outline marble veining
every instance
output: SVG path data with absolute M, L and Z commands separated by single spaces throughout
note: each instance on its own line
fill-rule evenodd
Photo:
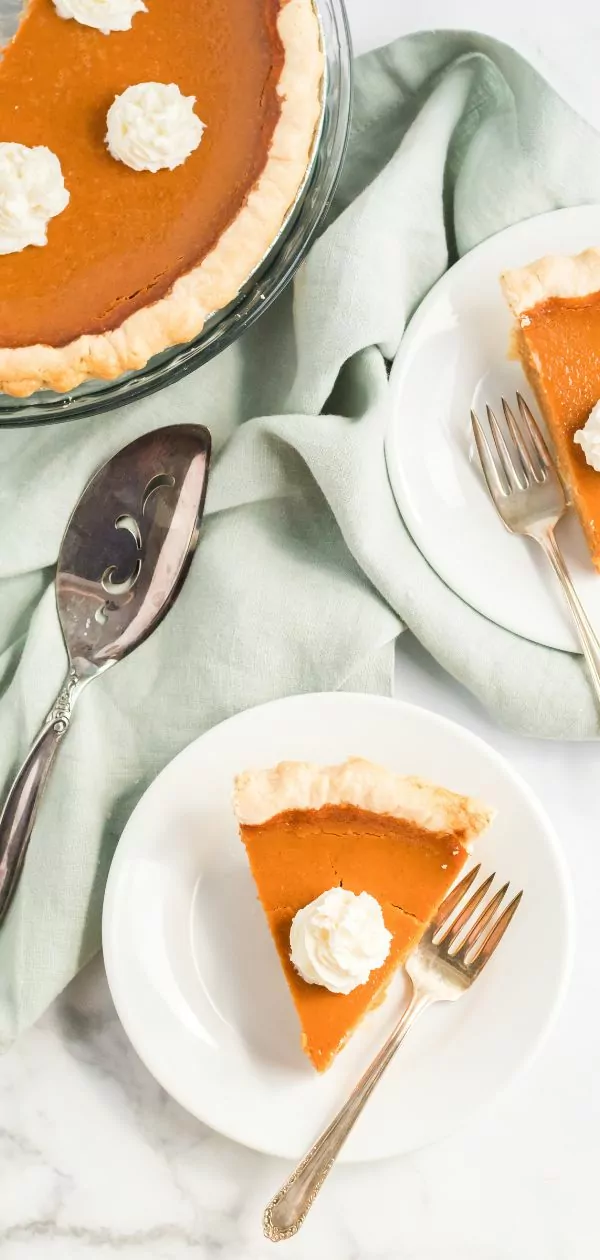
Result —
M 261 1207 L 281 1179 L 285 1165 L 241 1149 L 197 1123 L 165 1095 L 140 1063 L 120 1027 L 107 989 L 101 961 L 97 959 L 0 1065 L 0 1255 L 3 1260 L 107 1258 L 261 1260 L 273 1252 L 260 1233 Z M 465 1132 L 440 1145 L 399 1160 L 338 1170 L 299 1238 L 285 1246 L 300 1260 L 394 1260 L 401 1256 L 421 1260 L 583 1260 L 591 1237 L 593 1201 L 591 1171 L 600 1154 L 597 1133 L 580 1123 L 587 1104 L 585 1054 L 579 1076 L 561 1077 L 561 1060 L 568 1056 L 572 1027 L 565 1017 L 537 1068 Z

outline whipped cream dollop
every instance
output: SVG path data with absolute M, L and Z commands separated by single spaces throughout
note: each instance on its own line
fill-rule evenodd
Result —
M 73 19 L 81 24 L 94 28 L 107 35 L 115 31 L 125 31 L 131 28 L 133 17 L 140 12 L 148 12 L 147 7 L 143 0 L 54 0 L 54 5 L 60 17 L 64 19 Z
M 184 97 L 176 84 L 148 82 L 130 86 L 115 99 L 108 112 L 106 142 L 111 155 L 135 170 L 156 172 L 162 169 L 173 169 L 182 164 L 199 145 L 204 131 L 204 124 L 194 112 L 195 96 Z
M 600 472 L 600 399 L 593 408 L 584 427 L 574 434 L 574 442 L 580 445 L 587 462 L 591 467 Z
M 69 202 L 69 194 L 65 185 L 59 160 L 51 150 L 44 146 L 29 147 L 18 143 L 2 142 L 0 146 L 0 255 L 18 252 L 30 245 L 43 246 L 47 241 L 47 227 L 49 220 L 63 211 Z
M 293 920 L 290 932 L 290 954 L 293 965 L 306 982 L 323 986 L 333 993 L 347 994 L 367 981 L 371 972 L 382 966 L 389 952 L 392 937 L 385 925 L 381 908 L 376 899 L 366 892 L 357 895 L 340 887 L 334 887 L 298 911 Z

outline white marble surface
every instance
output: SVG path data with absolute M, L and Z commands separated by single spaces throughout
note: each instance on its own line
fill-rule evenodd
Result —
M 600 1148 L 600 1026 L 597 993 L 597 891 L 600 887 L 600 850 L 598 839 L 600 747 L 551 745 L 520 739 L 497 729 L 469 696 L 446 678 L 406 636 L 399 648 L 397 694 L 456 718 L 484 736 L 513 762 L 541 796 L 563 838 L 575 885 L 579 942 L 574 980 L 559 1023 L 534 1069 L 488 1110 L 446 1143 L 393 1162 L 338 1170 L 299 1238 L 286 1246 L 290 1255 L 305 1260 L 587 1260 L 600 1253 L 600 1231 L 596 1201 Z M 99 959 L 0 1063 L 0 1260 L 238 1260 L 261 1260 L 273 1253 L 260 1234 L 261 1208 L 286 1171 L 284 1165 L 237 1147 L 200 1126 L 164 1095 L 135 1057 L 114 1014 Z M 596 67 L 600 54 L 600 21 L 590 0 L 571 0 L 564 13 L 555 0 L 540 4 L 505 0 L 500 14 L 492 4 L 455 0 L 349 0 L 356 47 L 374 46 L 405 30 L 426 26 L 473 26 L 494 31 L 528 52 L 558 76 L 563 92 L 600 123 Z

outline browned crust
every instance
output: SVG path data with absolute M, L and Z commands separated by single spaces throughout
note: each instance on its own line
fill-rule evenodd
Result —
M 238 822 L 244 826 L 258 825 L 279 814 L 292 810 L 315 811 L 330 805 L 349 805 L 376 815 L 387 815 L 413 822 L 427 831 L 457 835 L 466 848 L 487 827 L 492 818 L 492 811 L 479 802 L 418 778 L 401 776 L 361 758 L 352 758 L 337 766 L 324 767 L 302 762 L 284 762 L 270 769 L 249 771 L 238 776 L 235 783 L 234 806 Z
M 600 292 L 600 248 L 590 248 L 575 256 L 548 255 L 522 268 L 507 270 L 501 277 L 501 284 L 505 298 L 514 316 L 519 319 L 536 306 L 552 298 L 577 298 Z

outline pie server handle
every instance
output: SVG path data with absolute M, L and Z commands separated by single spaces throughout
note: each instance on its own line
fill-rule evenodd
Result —
M 11 786 L 0 817 L 0 926 L 4 920 L 18 883 L 37 811 L 56 753 L 69 727 L 73 706 L 87 680 L 74 680 L 70 673 L 64 685 L 59 693 L 46 721 L 32 745 Z

